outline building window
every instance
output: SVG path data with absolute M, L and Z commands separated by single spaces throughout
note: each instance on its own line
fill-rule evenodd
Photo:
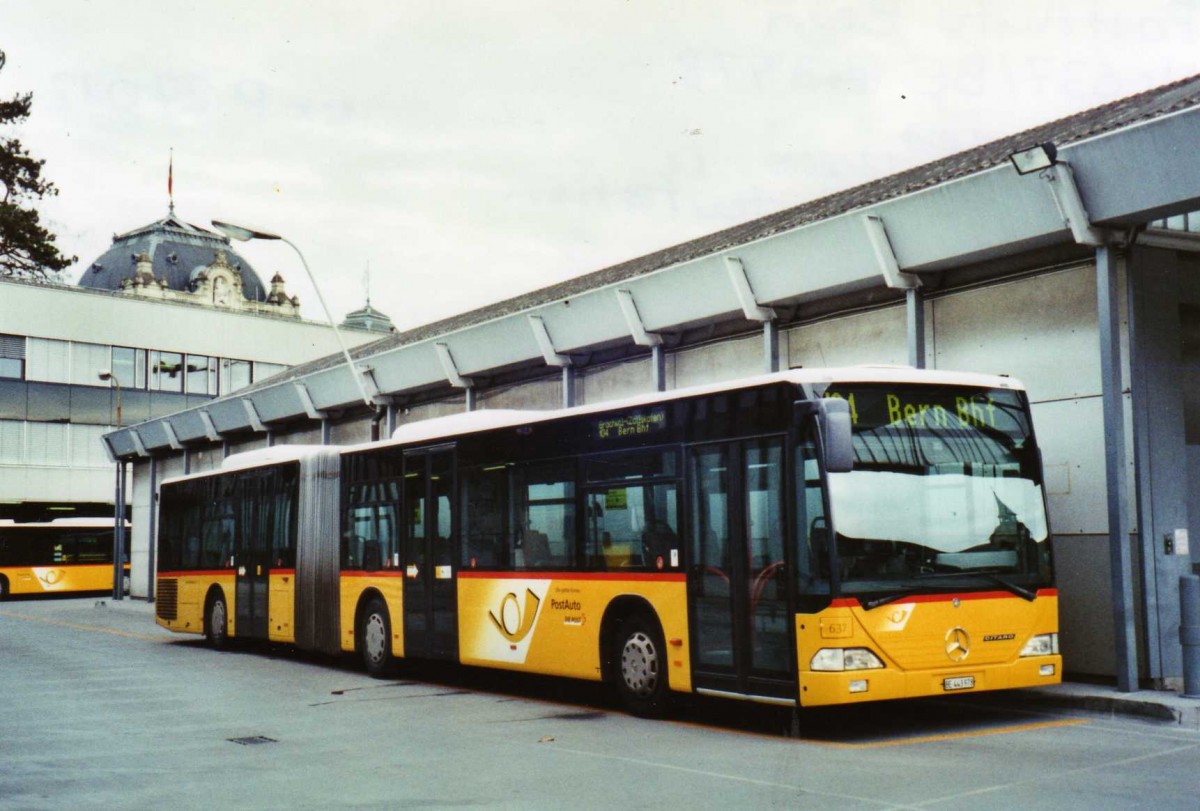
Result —
M 5 334 L 0 334 L 0 378 L 23 380 L 25 371 L 25 338 L 21 336 Z
M 183 356 L 179 353 L 152 350 L 149 355 L 150 361 L 150 390 L 182 393 L 184 386 Z
M 26 423 L 22 421 L 6 420 L 0 420 L 0 464 L 9 465 L 20 465 L 25 463 L 25 443 Z
M 71 373 L 69 382 L 76 385 L 102 386 L 106 384 L 98 379 L 99 374 L 109 369 L 111 362 L 111 347 L 107 345 L 78 342 L 71 342 Z
M 256 381 L 261 381 L 271 376 L 284 371 L 289 368 L 288 365 L 259 361 L 254 363 L 254 370 L 253 379 Z
M 70 382 L 70 343 L 66 341 L 29 337 L 27 341 L 26 370 L 26 379 L 46 382 L 65 383 Z
M 250 385 L 251 381 L 251 362 L 243 360 L 222 359 L 220 370 L 220 390 L 221 394 L 227 394 Z
M 127 389 L 144 389 L 146 385 L 146 365 L 147 355 L 146 350 L 121 347 L 112 347 L 111 370 L 120 386 Z
M 214 395 L 218 393 L 217 359 L 205 356 L 189 355 L 187 357 L 187 393 Z

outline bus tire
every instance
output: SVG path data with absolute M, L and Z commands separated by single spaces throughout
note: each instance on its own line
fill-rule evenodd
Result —
M 9 586 L 7 578 L 0 574 L 0 602 L 5 601 L 9 595 Z
M 368 600 L 360 614 L 357 637 L 359 650 L 366 672 L 372 677 L 381 678 L 387 675 L 391 662 L 391 635 L 390 620 L 385 603 L 378 597 L 373 597 Z
M 651 617 L 639 612 L 626 617 L 615 635 L 612 656 L 612 672 L 618 696 L 622 704 L 634 715 L 651 718 L 664 716 L 669 703 L 667 656 L 662 633 L 657 622 Z
M 229 640 L 228 631 L 228 615 L 227 606 L 223 594 L 218 591 L 209 599 L 205 612 L 204 631 L 207 642 L 214 650 L 223 650 L 227 648 Z

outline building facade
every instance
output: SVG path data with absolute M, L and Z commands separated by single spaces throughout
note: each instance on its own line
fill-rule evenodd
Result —
M 798 366 L 897 364 L 1013 375 L 1027 385 L 1044 460 L 1062 615 L 1061 642 L 1068 674 L 1114 677 L 1123 690 L 1144 682 L 1171 688 L 1181 680 L 1178 582 L 1199 560 L 1200 483 L 1200 241 L 1185 213 L 1200 209 L 1200 76 L 1007 137 L 963 153 L 483 309 L 385 338 L 355 352 L 357 372 L 335 356 L 307 363 L 241 392 L 105 436 L 114 455 L 134 466 L 135 502 L 151 519 L 135 531 L 135 548 L 152 545 L 152 493 L 164 477 L 219 465 L 224 454 L 268 443 L 357 442 L 404 422 L 475 408 L 557 408 Z M 134 572 L 135 588 L 152 597 L 152 570 Z M 362 404 L 356 383 L 368 379 L 377 411 Z
M 0 518 L 31 520 L 67 515 L 113 515 L 115 490 L 113 464 L 100 437 L 118 426 L 142 422 L 186 409 L 247 387 L 298 363 L 338 350 L 328 326 L 298 319 L 298 300 L 286 294 L 280 275 L 266 288 L 246 261 L 232 251 L 227 238 L 179 221 L 172 216 L 114 238 L 113 247 L 84 270 L 78 286 L 0 279 Z M 362 330 L 349 330 L 346 339 L 354 345 L 379 337 Z

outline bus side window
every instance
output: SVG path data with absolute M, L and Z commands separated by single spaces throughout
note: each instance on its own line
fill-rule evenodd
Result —
M 796 517 L 797 525 L 796 540 L 798 547 L 796 557 L 800 593 L 807 591 L 806 587 L 815 578 L 824 579 L 829 577 L 829 533 L 815 443 L 810 432 L 796 447 Z
M 509 563 L 508 511 L 510 465 L 496 464 L 467 469 L 462 475 L 461 512 L 463 526 L 461 560 L 464 568 L 487 568 L 502 567 Z

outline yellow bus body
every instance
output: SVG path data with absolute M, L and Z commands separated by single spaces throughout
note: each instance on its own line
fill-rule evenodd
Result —
M 230 636 L 235 636 L 236 596 L 236 576 L 234 570 L 224 571 L 200 571 L 174 574 L 158 578 L 156 621 L 159 625 L 172 631 L 204 634 L 204 614 L 209 590 L 214 586 L 220 587 L 227 609 L 227 629 Z
M 394 657 L 404 657 L 402 577 L 398 571 L 384 574 L 356 572 L 342 574 L 340 580 L 340 609 L 341 649 L 346 652 L 355 651 L 356 613 L 365 593 L 370 590 L 378 592 L 385 602 L 390 620 L 392 638 L 391 651 Z
M 641 599 L 652 607 L 661 625 L 667 648 L 669 685 L 672 690 L 686 692 L 692 690 L 684 575 L 625 576 L 596 573 L 461 573 L 458 582 L 458 618 L 460 661 L 465 664 L 592 680 L 601 680 L 601 624 L 610 605 L 619 598 Z
M 10 594 L 21 595 L 97 591 L 111 591 L 113 587 L 113 565 L 109 563 L 33 566 L 0 566 L 0 575 L 8 581 Z
M 1020 650 L 1032 635 L 1058 633 L 1057 592 L 1046 588 L 1031 602 L 1007 592 L 928 595 L 890 603 L 868 610 L 861 607 L 857 600 L 837 600 L 822 612 L 796 616 L 800 703 L 804 707 L 1056 684 L 1061 681 L 1062 664 L 1060 655 L 1020 657 Z M 885 668 L 834 672 L 814 672 L 809 666 L 814 653 L 823 648 L 868 648 L 882 659 Z
M 1057 592 L 1044 588 L 1032 602 L 1006 592 L 924 595 L 866 610 L 854 599 L 840 599 L 819 613 L 795 615 L 799 667 L 797 703 L 805 707 L 1059 684 L 1063 665 L 1059 655 L 1019 656 L 1021 648 L 1033 634 L 1057 633 Z M 462 572 L 457 582 L 459 659 L 462 664 L 597 681 L 601 680 L 601 628 L 605 614 L 616 599 L 633 598 L 649 605 L 660 622 L 667 647 L 668 680 L 671 691 L 692 692 L 692 682 L 685 578 L 682 574 L 630 576 L 581 573 L 506 573 Z M 385 601 L 391 621 L 393 656 L 404 657 L 402 575 L 398 574 L 343 573 L 340 592 L 341 650 L 355 651 L 356 613 L 367 591 L 377 592 Z M 159 580 L 176 582 L 177 594 L 174 618 L 157 617 L 158 624 L 172 631 L 203 634 L 206 599 L 211 587 L 219 586 L 226 601 L 229 637 L 237 637 L 235 574 L 199 572 Z M 270 576 L 269 609 L 271 642 L 294 643 L 295 574 L 291 570 Z M 808 666 L 813 655 L 822 648 L 867 648 L 883 660 L 884 668 L 817 673 Z M 95 575 L 105 588 L 111 569 Z

